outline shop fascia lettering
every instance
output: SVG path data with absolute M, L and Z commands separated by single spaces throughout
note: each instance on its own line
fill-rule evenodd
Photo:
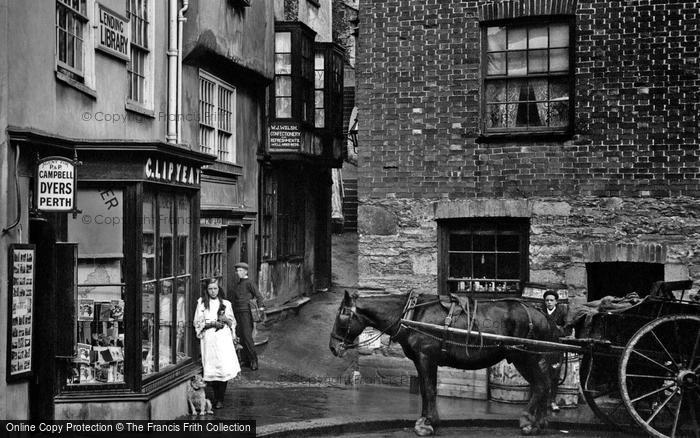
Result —
M 200 169 L 190 166 L 166 160 L 148 158 L 145 167 L 145 175 L 147 179 L 168 182 L 172 182 L 191 185 L 198 185 L 200 181 Z

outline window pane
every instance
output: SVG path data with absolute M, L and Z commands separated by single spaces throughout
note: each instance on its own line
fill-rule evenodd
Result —
M 122 288 L 115 294 L 118 298 L 113 300 L 99 299 L 94 298 L 109 296 L 113 294 L 112 288 L 90 287 L 78 287 L 78 297 L 76 301 L 76 312 L 77 316 L 75 352 L 77 360 L 72 363 L 72 372 L 68 379 L 68 383 L 73 385 L 82 384 L 117 383 L 124 382 L 124 305 Z
M 176 316 L 177 320 L 176 360 L 178 363 L 188 358 L 187 350 L 187 339 L 188 333 L 186 329 L 187 325 L 187 299 L 189 288 L 190 277 L 177 278 L 177 301 Z
M 178 275 L 186 274 L 189 273 L 189 263 L 190 257 L 189 236 L 191 220 L 189 199 L 181 196 L 178 199 L 178 213 L 177 222 L 178 226 L 177 271 Z
M 520 279 L 519 254 L 498 254 L 498 268 L 497 279 Z
M 291 52 L 291 32 L 277 32 L 275 35 L 275 53 L 287 52 L 287 53 Z
M 506 49 L 506 27 L 489 27 L 487 30 L 487 49 L 489 52 L 494 51 L 501 51 Z
M 315 59 L 314 66 L 315 70 L 321 70 L 321 72 L 324 68 L 324 56 L 322 53 L 319 53 L 315 54 Z
M 474 234 L 473 239 L 473 251 L 495 251 L 495 235 L 491 234 Z
M 173 280 L 162 280 L 159 301 L 159 371 L 173 363 L 172 358 L 172 351 L 171 347 L 173 323 L 172 307 L 173 291 Z
M 324 94 L 322 90 L 320 91 L 316 90 L 318 91 L 315 91 L 315 97 L 314 104 L 316 108 L 323 108 L 324 106 Z
M 526 32 L 526 28 L 512 28 L 508 30 L 508 50 L 521 50 L 526 49 L 527 39 Z
M 473 274 L 473 278 L 480 279 L 495 279 L 495 265 L 496 255 L 492 253 L 476 253 L 472 256 L 474 257 L 473 267 L 474 271 Z
M 160 245 L 161 267 L 161 277 L 168 277 L 173 275 L 173 202 L 171 197 L 163 196 L 159 200 L 159 214 L 158 218 L 160 226 L 159 241 Z
M 498 251 L 520 251 L 520 237 L 517 235 L 499 235 L 497 238 L 497 247 Z
M 549 40 L 550 38 L 549 45 L 551 47 L 569 47 L 569 25 L 565 24 L 553 24 L 549 26 Z
M 314 86 L 316 89 L 320 89 L 324 88 L 324 71 L 322 70 L 317 70 L 315 73 L 315 81 Z
M 550 107 L 550 117 L 549 122 L 550 126 L 555 127 L 563 127 L 568 126 L 569 114 L 569 104 L 568 100 L 563 100 L 561 101 L 557 101 L 551 102 Z
M 565 77 L 564 79 L 550 79 L 550 100 L 568 100 L 568 81 Z
M 528 52 L 528 73 L 541 73 L 547 71 L 548 63 L 548 54 L 547 50 L 534 50 Z
M 276 98 L 276 118 L 291 118 L 292 114 L 291 103 L 291 98 Z
M 487 105 L 486 112 L 486 124 L 487 128 L 507 127 L 507 105 L 503 104 L 500 105 Z
M 514 52 L 508 52 L 508 76 L 517 75 L 524 75 L 527 73 L 525 51 L 518 51 Z
M 497 81 L 490 81 L 487 83 L 486 94 L 486 102 L 506 102 L 506 80 L 499 80 Z
M 292 92 L 292 78 L 289 76 L 276 76 L 275 79 L 275 96 L 280 97 L 287 97 L 291 96 Z
M 155 297 L 156 283 L 153 281 L 142 284 L 142 309 L 141 328 L 142 350 L 142 373 L 145 375 L 155 372 L 155 365 L 153 353 L 153 348 L 155 341 Z
M 292 74 L 291 59 L 291 54 L 275 54 L 275 74 Z
M 506 53 L 489 53 L 487 56 L 487 75 L 502 75 L 506 73 Z
M 315 115 L 314 124 L 316 128 L 323 128 L 325 125 L 325 110 L 323 109 L 316 109 L 315 111 Z
M 528 48 L 532 49 L 541 48 L 547 48 L 548 38 L 548 31 L 547 27 L 533 27 L 529 29 Z
M 449 241 L 449 251 L 471 251 L 471 241 L 472 237 L 471 234 L 450 234 Z
M 450 254 L 449 259 L 449 277 L 454 278 L 472 278 L 471 272 L 472 254 Z
M 550 52 L 550 71 L 568 71 L 569 67 L 569 53 L 568 49 L 551 49 Z

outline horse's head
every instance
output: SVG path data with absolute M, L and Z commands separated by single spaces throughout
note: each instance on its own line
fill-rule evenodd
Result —
M 357 293 L 351 296 L 346 290 L 344 298 L 339 308 L 330 337 L 329 347 L 331 351 L 335 356 L 342 357 L 347 349 L 354 348 L 358 345 L 354 341 L 360 335 L 367 325 L 362 316 L 357 313 L 356 303 Z

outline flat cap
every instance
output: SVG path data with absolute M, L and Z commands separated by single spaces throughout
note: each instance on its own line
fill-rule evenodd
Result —
M 242 268 L 248 270 L 249 268 L 248 264 L 243 262 L 239 262 L 234 265 L 235 268 Z

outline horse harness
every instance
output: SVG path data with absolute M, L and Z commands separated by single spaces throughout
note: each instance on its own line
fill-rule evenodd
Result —
M 355 306 L 351 307 L 341 306 L 338 312 L 338 318 L 348 313 L 345 337 L 341 337 L 332 332 L 331 337 L 341 342 L 341 346 L 345 349 L 359 348 L 371 344 L 399 324 L 399 329 L 394 335 L 390 335 L 390 343 L 396 338 L 404 328 L 441 341 L 441 352 L 446 353 L 446 344 L 466 347 L 466 355 L 469 355 L 469 347 L 488 348 L 503 348 L 502 345 L 484 346 L 481 329 L 476 322 L 476 315 L 479 301 L 473 300 L 473 311 L 471 301 L 468 297 L 462 297 L 452 293 L 446 298 L 439 296 L 437 301 L 429 301 L 418 303 L 419 294 L 412 290 L 408 294 L 407 301 L 399 318 L 377 334 L 371 338 L 361 342 L 354 342 L 349 345 L 346 341 L 350 331 L 350 321 L 351 317 L 362 318 L 357 312 Z M 444 330 L 441 337 L 436 336 L 414 327 L 410 327 L 401 323 L 401 319 L 412 320 L 414 316 L 416 308 L 437 303 L 438 301 L 442 307 L 448 310 L 443 326 Z M 479 335 L 479 344 L 470 344 L 466 342 L 459 342 L 447 339 L 448 329 L 463 312 L 467 318 L 467 329 L 469 333 L 476 328 Z M 533 326 L 532 317 L 528 308 L 521 300 L 510 298 L 487 300 L 487 302 L 510 301 L 516 301 L 522 306 L 528 317 L 528 331 L 526 338 L 532 338 Z M 518 349 L 518 346 L 507 346 L 511 348 Z

